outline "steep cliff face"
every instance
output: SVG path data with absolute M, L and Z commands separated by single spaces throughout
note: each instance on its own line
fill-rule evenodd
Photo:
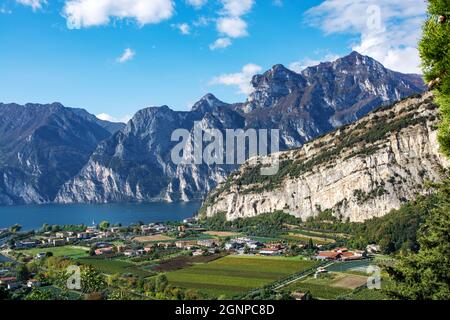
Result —
M 392 106 L 372 113 L 353 124 L 328 134 L 305 145 L 300 149 L 279 153 L 279 160 L 280 169 L 275 176 L 260 176 L 260 168 L 275 163 L 276 158 L 272 156 L 257 159 L 244 165 L 208 196 L 201 211 L 202 215 L 211 216 L 224 211 L 228 219 L 232 220 L 241 217 L 249 217 L 281 210 L 304 219 L 317 214 L 323 210 L 331 209 L 337 217 L 354 221 L 361 221 L 386 214 L 392 209 L 398 209 L 403 202 L 410 200 L 423 191 L 425 182 L 439 180 L 442 168 L 450 166 L 450 162 L 440 154 L 436 136 L 436 125 L 438 121 L 438 110 L 434 104 L 432 95 L 428 93 L 422 96 L 407 99 Z
M 198 199 L 202 199 L 204 193 L 215 187 L 217 182 L 222 182 L 231 171 L 235 170 L 236 166 L 221 166 L 202 164 L 197 165 L 183 164 L 175 164 L 171 158 L 171 152 L 180 141 L 171 141 L 172 133 L 178 129 L 183 129 L 189 132 L 192 140 L 194 133 L 194 123 L 200 129 L 214 128 L 223 132 L 228 128 L 243 128 L 245 124 L 243 117 L 231 109 L 229 105 L 218 100 L 212 95 L 205 95 L 193 108 L 191 112 L 176 112 L 166 107 L 144 109 L 138 112 L 123 130 L 119 132 L 109 139 L 101 143 L 79 175 L 64 185 L 58 194 L 56 201 L 63 203 L 81 202 L 88 203 L 96 202 L 171 201 L 186 201 Z M 187 156 L 187 161 L 193 158 L 192 154 Z
M 28 104 L 24 106 L 13 104 L 0 104 L 0 204 L 14 204 L 43 203 L 53 201 L 61 185 L 69 179 L 75 176 L 87 161 L 99 142 L 109 137 L 113 131 L 121 129 L 122 125 L 99 120 L 82 109 L 74 109 L 66 108 L 58 103 L 48 105 Z
M 216 129 L 224 133 L 226 129 L 281 129 L 281 151 L 302 145 L 307 141 L 358 119 L 380 105 L 393 102 L 425 89 L 419 76 L 401 74 L 388 70 L 374 60 L 354 52 L 346 57 L 305 70 L 301 75 L 277 65 L 263 75 L 255 76 L 252 82 L 255 90 L 245 104 L 227 104 L 209 94 L 204 97 L 188 112 L 176 112 L 166 107 L 145 109 L 137 113 L 124 129 L 100 145 L 81 172 L 63 186 L 55 200 L 62 203 L 83 202 L 156 201 L 185 201 L 201 199 L 219 183 L 224 181 L 229 173 L 237 169 L 238 165 L 177 165 L 171 162 L 170 154 L 176 142 L 170 142 L 172 132 L 177 129 L 186 129 L 193 135 L 194 123 L 198 122 L 201 129 Z

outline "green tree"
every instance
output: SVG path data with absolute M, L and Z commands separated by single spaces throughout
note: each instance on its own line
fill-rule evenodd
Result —
M 17 267 L 16 272 L 16 276 L 19 281 L 25 281 L 29 279 L 30 277 L 30 273 L 26 265 L 22 264 L 21 264 Z
M 20 232 L 20 231 L 22 228 L 22 226 L 18 224 L 15 225 L 11 227 L 10 228 L 10 232 L 12 233 L 16 233 Z
M 33 289 L 32 292 L 25 297 L 25 300 L 39 300 L 37 301 L 46 300 L 55 300 L 56 298 L 51 292 L 47 290 L 45 291 L 37 289 Z
M 110 223 L 107 221 L 104 221 L 100 222 L 99 226 L 100 230 L 105 231 L 110 227 Z
M 435 206 L 430 211 L 425 221 L 421 226 L 418 233 L 418 242 L 420 249 L 417 254 L 412 253 L 401 257 L 399 262 L 395 266 L 386 268 L 393 281 L 393 285 L 388 288 L 387 292 L 390 296 L 401 299 L 426 300 L 450 300 L 450 179 L 446 178 L 438 187 Z
M 434 90 L 436 97 L 436 101 L 439 105 L 442 116 L 438 137 L 443 153 L 450 157 L 450 76 L 449 72 L 450 66 L 450 0 L 429 0 L 428 13 L 428 18 L 423 29 L 423 37 L 419 45 L 419 47 L 425 79 L 429 84 L 429 88 Z
M 155 282 L 155 288 L 157 292 L 162 292 L 167 288 L 168 284 L 168 280 L 166 276 L 167 275 L 161 274 L 157 276 Z
M 96 270 L 92 267 L 90 266 L 86 266 L 81 269 L 81 284 L 82 290 L 84 293 L 88 293 L 99 292 L 105 289 L 106 287 L 106 282 L 103 276 Z

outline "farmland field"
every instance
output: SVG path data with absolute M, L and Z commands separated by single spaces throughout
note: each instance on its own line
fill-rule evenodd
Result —
M 116 259 L 108 259 L 86 258 L 82 258 L 77 260 L 79 262 L 86 265 L 90 265 L 99 271 L 106 274 L 131 274 L 135 276 L 143 278 L 148 277 L 153 275 L 155 273 L 142 269 L 142 268 L 131 263 Z
M 179 287 L 196 289 L 207 293 L 213 296 L 217 296 L 224 295 L 228 297 L 246 292 L 254 288 L 258 288 L 273 282 L 291 274 L 307 269 L 314 265 L 315 261 L 305 261 L 298 258 L 270 257 L 228 256 L 209 263 L 196 265 L 180 270 L 168 273 L 167 276 L 171 284 Z
M 204 234 L 216 237 L 236 237 L 242 234 L 234 232 L 220 231 L 205 231 Z
M 363 288 L 365 289 L 357 290 L 351 294 L 348 298 L 348 299 L 353 300 L 389 300 L 389 296 L 388 296 L 383 292 L 380 290 L 371 290 L 367 288 Z
M 331 273 L 324 275 L 317 279 L 310 277 L 302 281 L 295 282 L 287 287 L 290 292 L 295 291 L 310 292 L 315 299 L 335 299 L 341 296 L 347 295 L 353 292 L 353 290 L 365 285 L 367 281 L 367 277 L 356 275 L 341 273 Z
M 299 241 L 307 243 L 310 239 L 313 240 L 314 243 L 323 245 L 332 243 L 337 242 L 333 239 L 309 235 L 307 236 L 300 233 L 293 232 L 289 232 L 288 234 L 282 236 L 283 239 L 294 241 Z
M 34 256 L 39 253 L 52 252 L 53 256 L 60 257 L 67 257 L 77 259 L 75 258 L 80 258 L 88 256 L 89 248 L 85 247 L 75 246 L 63 246 L 59 247 L 39 248 L 35 248 L 27 250 L 16 251 L 27 255 Z
M 174 238 L 159 234 L 157 235 L 147 236 L 143 236 L 134 238 L 134 240 L 141 243 L 152 242 L 159 242 L 172 241 L 176 240 Z

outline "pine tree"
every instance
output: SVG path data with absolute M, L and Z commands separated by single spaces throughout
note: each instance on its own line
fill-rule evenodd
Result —
M 436 186 L 438 189 L 435 206 L 431 209 L 427 218 L 418 232 L 418 242 L 420 246 L 420 251 L 416 254 L 411 254 L 401 257 L 396 265 L 392 267 L 388 267 L 387 270 L 391 277 L 392 282 L 387 292 L 390 296 L 400 299 L 427 300 L 431 299 L 438 300 L 450 300 L 450 232 L 450 179 L 447 178 L 440 184 Z
M 388 267 L 388 272 L 393 280 L 388 292 L 391 296 L 401 299 L 431 299 L 446 300 L 450 299 L 450 180 L 448 175 L 440 185 L 435 186 L 437 190 L 436 201 L 434 207 L 429 212 L 417 235 L 420 249 L 417 254 L 411 253 L 400 258 L 399 262 L 394 267 Z M 429 0 L 428 17 L 423 29 L 423 37 L 419 45 L 425 79 L 429 84 L 429 88 L 436 94 L 436 101 L 439 105 L 442 118 L 440 125 L 438 137 L 441 149 L 446 156 L 450 157 L 450 23 L 450 0 Z
M 436 102 L 439 104 L 442 118 L 438 137 L 441 149 L 446 156 L 450 157 L 450 60 L 450 0 L 429 0 L 428 13 L 428 18 L 423 29 L 423 37 L 419 45 L 419 47 L 424 75 L 430 89 L 434 90 L 436 97 Z

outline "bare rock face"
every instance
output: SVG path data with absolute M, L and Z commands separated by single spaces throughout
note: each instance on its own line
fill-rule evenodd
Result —
M 199 122 L 202 129 L 217 129 L 222 132 L 228 129 L 281 129 L 281 150 L 298 147 L 316 137 L 359 119 L 375 108 L 426 90 L 422 81 L 418 75 L 405 75 L 388 70 L 374 60 L 355 52 L 334 62 L 324 63 L 298 74 L 280 65 L 275 66 L 264 74 L 255 76 L 252 82 L 255 90 L 244 104 L 227 104 L 209 94 L 204 97 L 188 112 L 176 112 L 166 107 L 144 109 L 138 112 L 124 129 L 100 144 L 80 173 L 62 186 L 56 198 L 56 202 L 67 203 L 78 202 L 165 201 L 178 201 L 203 200 L 206 194 L 226 179 L 229 174 L 237 169 L 238 165 L 174 165 L 169 156 L 176 143 L 170 141 L 172 132 L 177 129 L 186 129 L 192 134 L 195 122 Z
M 212 216 L 220 212 L 225 212 L 228 219 L 249 217 L 281 210 L 303 219 L 313 216 L 324 210 L 331 209 L 336 217 L 360 222 L 370 218 L 382 216 L 423 192 L 426 181 L 438 181 L 443 168 L 448 167 L 450 162 L 440 154 L 436 136 L 438 117 L 438 111 L 431 94 L 427 93 L 421 96 L 404 100 L 388 108 L 384 108 L 372 113 L 353 124 L 342 128 L 306 144 L 302 148 L 279 153 L 280 169 L 276 176 L 261 176 L 259 169 L 276 161 L 275 155 L 257 159 L 244 165 L 208 196 L 201 211 L 201 215 Z
M 84 110 L 67 108 L 58 103 L 45 105 L 35 104 L 20 105 L 0 103 L 0 204 L 14 204 L 47 203 L 54 200 L 59 189 L 65 182 L 76 175 L 86 163 L 100 141 L 110 137 L 112 133 L 123 128 L 123 124 L 106 122 L 98 119 Z

